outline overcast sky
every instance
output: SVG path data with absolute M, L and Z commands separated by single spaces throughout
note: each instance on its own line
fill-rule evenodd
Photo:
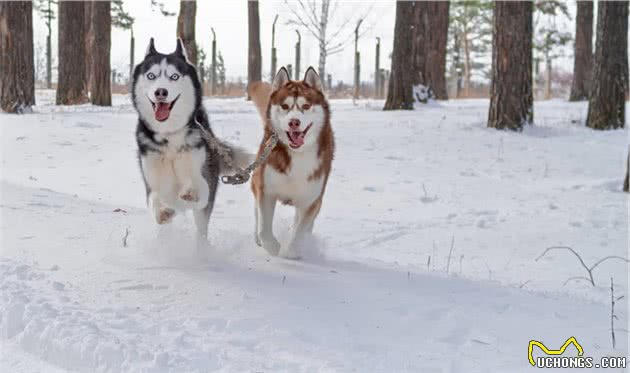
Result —
M 203 0 L 197 2 L 196 33 L 197 42 L 209 55 L 211 50 L 211 26 L 216 30 L 218 48 L 224 57 L 228 79 L 245 78 L 247 74 L 247 48 L 248 37 L 246 0 Z M 376 37 L 381 37 L 381 67 L 389 68 L 389 56 L 392 50 L 395 15 L 395 2 L 391 0 L 361 1 L 341 1 L 333 15 L 330 28 L 335 31 L 341 24 L 346 24 L 342 40 L 351 34 L 359 16 L 369 12 L 361 27 L 365 32 L 358 41 L 361 54 L 361 81 L 373 80 Z M 170 53 L 175 47 L 177 17 L 164 17 L 156 10 L 152 11 L 149 0 L 124 0 L 124 6 L 135 19 L 134 31 L 136 39 L 135 63 L 142 59 L 150 37 L 155 37 L 157 50 Z M 285 2 L 268 0 L 259 2 L 261 25 L 261 42 L 263 62 L 263 77 L 268 79 L 270 68 L 271 29 L 275 14 L 280 15 L 276 27 L 276 42 L 278 66 L 294 63 L 294 47 L 297 40 L 296 26 L 286 24 L 292 18 Z M 341 80 L 351 84 L 353 73 L 353 43 L 349 42 L 344 50 L 328 59 L 327 72 L 332 74 L 335 82 Z M 112 33 L 112 47 L 111 60 L 113 69 L 128 71 L 129 57 L 129 31 L 114 29 Z M 302 28 L 302 72 L 309 65 L 318 66 L 318 47 L 314 37 Z M 34 22 L 36 50 L 41 54 L 45 51 L 46 29 L 43 21 L 37 13 Z M 179 9 L 179 0 L 164 0 L 167 10 L 177 13 Z M 572 58 L 566 58 L 555 65 L 567 70 L 571 70 Z M 57 30 L 55 21 L 53 32 L 53 52 L 57 46 Z M 563 29 L 574 30 L 573 21 L 562 22 Z M 575 1 L 568 6 L 574 15 Z

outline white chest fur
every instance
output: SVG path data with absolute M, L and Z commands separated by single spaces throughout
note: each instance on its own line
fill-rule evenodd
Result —
M 321 194 L 323 186 L 323 178 L 319 178 L 314 180 L 309 180 L 309 177 L 319 168 L 321 160 L 317 157 L 317 153 L 315 149 L 311 151 L 297 152 L 291 152 L 291 164 L 289 169 L 284 174 L 271 167 L 266 167 L 264 177 L 264 191 L 282 201 L 291 201 L 294 206 L 308 208 Z
M 144 176 L 152 192 L 157 194 L 162 203 L 170 207 L 178 209 L 195 208 L 203 208 L 207 202 L 208 186 L 202 174 L 202 168 L 206 160 L 206 153 L 204 148 L 195 149 L 186 147 L 191 140 L 189 135 L 188 139 L 183 131 L 165 137 L 168 142 L 167 146 L 163 147 L 161 152 L 149 152 L 141 158 Z M 182 200 L 181 195 L 189 191 L 193 191 L 198 197 L 198 202 L 191 204 Z M 164 140 L 156 136 L 156 140 Z

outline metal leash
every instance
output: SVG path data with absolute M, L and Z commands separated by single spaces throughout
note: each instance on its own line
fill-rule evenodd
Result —
M 210 148 L 214 149 L 229 167 L 238 171 L 233 175 L 225 175 L 221 176 L 221 180 L 224 184 L 237 185 L 242 184 L 248 181 L 252 172 L 264 162 L 269 156 L 274 147 L 277 145 L 278 139 L 277 133 L 273 132 L 265 144 L 265 146 L 260 156 L 252 163 L 244 169 L 242 169 L 234 163 L 231 154 L 231 149 L 220 142 L 205 129 L 195 116 L 194 120 L 195 122 L 201 130 L 203 136 Z

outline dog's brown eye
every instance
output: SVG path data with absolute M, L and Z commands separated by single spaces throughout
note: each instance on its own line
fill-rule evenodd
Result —
M 289 109 L 289 105 L 285 104 L 282 104 L 281 107 L 283 110 L 287 110 Z
M 309 110 L 311 107 L 311 105 L 309 104 L 304 104 L 302 107 L 303 110 Z

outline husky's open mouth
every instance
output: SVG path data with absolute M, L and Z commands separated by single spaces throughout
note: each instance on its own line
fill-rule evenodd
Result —
M 294 130 L 286 131 L 289 141 L 289 146 L 294 149 L 296 149 L 300 147 L 304 144 L 304 139 L 308 131 L 311 128 L 312 124 L 311 122 L 303 131 Z
M 169 102 L 162 102 L 164 101 L 154 102 L 149 99 L 152 105 L 155 117 L 156 120 L 161 122 L 166 120 L 169 118 L 170 112 L 174 106 L 180 96 L 179 94 L 173 101 Z

